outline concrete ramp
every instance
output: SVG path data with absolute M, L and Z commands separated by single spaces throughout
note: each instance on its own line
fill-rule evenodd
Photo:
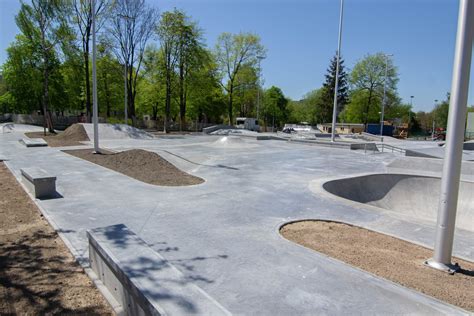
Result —
M 102 139 L 153 139 L 154 137 L 153 135 L 140 129 L 124 124 L 104 124 L 100 123 L 99 126 L 99 138 Z M 87 123 L 83 123 L 84 128 L 90 140 L 94 140 L 93 124 Z
M 243 149 L 258 147 L 259 145 L 254 142 L 253 140 L 248 139 L 244 139 L 240 137 L 236 136 L 223 136 L 214 142 L 208 145 L 208 146 L 216 148 L 221 148 L 238 149 L 242 148 Z
M 323 188 L 330 193 L 342 198 L 359 203 L 373 206 L 407 215 L 412 216 L 418 219 L 436 222 L 437 218 L 439 196 L 440 192 L 440 178 L 413 175 L 395 174 L 372 174 L 367 175 L 329 181 L 323 184 Z M 474 231 L 474 182 L 461 181 L 459 197 L 456 227 L 471 231 Z
M 31 125 L 24 124 L 6 123 L 2 123 L 4 124 L 0 124 L 0 129 L 1 133 L 22 132 L 38 132 L 45 131 L 43 127 Z

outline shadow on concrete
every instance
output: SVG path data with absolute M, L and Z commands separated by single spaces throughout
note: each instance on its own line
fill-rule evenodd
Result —
M 58 192 L 55 192 L 54 194 L 40 198 L 38 199 L 41 200 L 45 200 L 60 199 L 65 197 Z
M 123 224 L 120 224 L 96 229 L 106 238 L 108 244 L 107 248 L 113 252 L 114 256 L 120 263 L 120 268 L 127 276 L 126 281 L 129 288 L 135 288 L 130 279 L 140 280 L 140 284 L 149 283 L 146 287 L 140 289 L 141 292 L 157 302 L 164 301 L 171 301 L 175 304 L 183 309 L 185 314 L 203 312 L 197 310 L 195 303 L 184 296 L 179 294 L 181 292 L 180 287 L 191 283 L 198 282 L 213 283 L 214 281 L 194 272 L 195 268 L 192 262 L 208 260 L 216 260 L 227 259 L 228 255 L 220 255 L 209 257 L 199 256 L 191 258 L 168 260 L 159 255 L 158 253 L 180 252 L 180 248 L 168 244 L 167 242 L 157 242 L 152 245 L 156 248 L 154 249 L 147 244 L 136 235 Z M 188 275 L 177 274 L 173 267 L 179 270 L 188 272 Z M 135 251 L 141 253 L 136 257 L 130 256 L 129 253 Z M 139 248 L 143 246 L 149 247 L 151 252 L 147 252 Z M 114 246 L 119 249 L 113 251 Z M 156 252 L 156 256 L 150 253 Z

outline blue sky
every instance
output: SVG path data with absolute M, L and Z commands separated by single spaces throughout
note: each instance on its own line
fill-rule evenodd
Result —
M 200 26 L 204 31 L 208 47 L 213 48 L 218 35 L 223 32 L 254 32 L 260 36 L 263 44 L 268 50 L 267 59 L 262 62 L 263 74 L 266 88 L 272 85 L 280 87 L 286 95 L 294 99 L 299 99 L 306 93 L 321 86 L 327 66 L 337 47 L 339 0 L 155 0 L 147 0 L 150 4 L 162 11 L 178 8 L 185 10 Z M 458 0 L 345 0 L 345 9 L 342 52 L 347 68 L 352 68 L 357 61 L 369 53 L 384 52 L 394 54 L 394 60 L 400 74 L 399 93 L 405 102 L 410 102 L 410 96 L 414 95 L 414 110 L 431 110 L 435 99 L 443 100 L 450 89 L 457 20 Z M 6 60 L 5 50 L 18 31 L 13 18 L 19 9 L 19 0 L 0 0 L 0 64 Z M 469 104 L 474 104 L 474 93 L 470 92 Z M 474 87 L 474 77 L 470 85 L 472 91 Z

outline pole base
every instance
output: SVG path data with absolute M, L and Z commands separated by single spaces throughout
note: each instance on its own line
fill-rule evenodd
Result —
M 460 268 L 461 267 L 457 264 L 459 263 L 451 264 L 446 264 L 435 261 L 433 258 L 430 259 L 424 262 L 425 265 L 432 268 L 436 269 L 440 271 L 448 273 L 452 275 L 457 272 Z

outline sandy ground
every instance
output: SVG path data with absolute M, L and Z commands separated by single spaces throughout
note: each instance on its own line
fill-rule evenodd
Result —
M 474 263 L 454 258 L 453 262 L 460 263 L 461 271 L 453 275 L 437 271 L 423 265 L 424 261 L 432 256 L 432 251 L 423 247 L 395 238 L 361 228 L 339 223 L 319 221 L 303 221 L 285 225 L 280 231 L 283 236 L 292 241 L 347 263 L 374 274 L 431 296 L 470 311 L 474 311 Z
M 182 186 L 199 184 L 205 181 L 204 180 L 189 174 L 180 170 L 157 154 L 155 153 L 139 149 L 135 149 L 117 153 L 104 152 L 103 154 L 93 154 L 91 149 L 81 149 L 79 150 L 65 150 L 64 152 L 89 161 L 121 173 L 143 182 L 156 185 L 169 186 Z
M 43 217 L 40 212 L 11 174 L 4 164 L 0 162 L 0 311 L 0 315 L 49 315 L 53 314 L 82 315 L 113 315 L 113 311 L 103 297 L 73 258 L 60 238 Z
M 84 145 L 80 142 L 90 140 L 83 126 L 79 124 L 73 124 L 64 131 L 57 134 L 52 134 L 47 132 L 46 137 L 43 132 L 33 132 L 25 133 L 26 136 L 30 138 L 43 138 L 47 142 L 50 147 L 60 147 L 73 146 Z

